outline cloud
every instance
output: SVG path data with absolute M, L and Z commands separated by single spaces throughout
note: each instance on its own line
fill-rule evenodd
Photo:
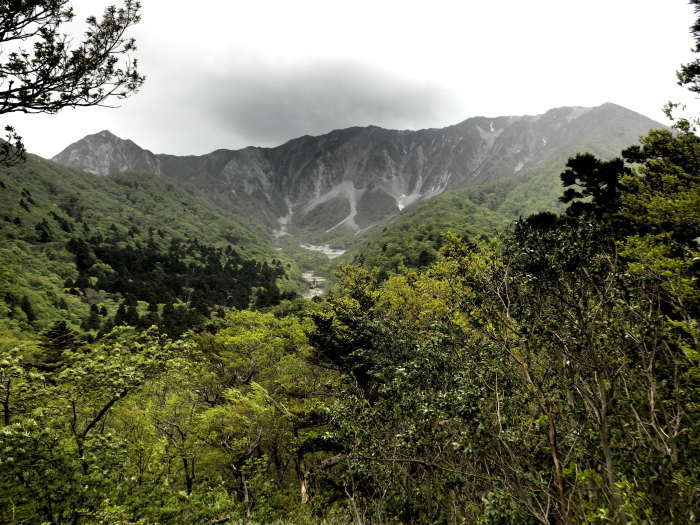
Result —
M 458 114 L 453 107 L 454 98 L 443 89 L 428 82 L 407 80 L 361 63 L 339 60 L 317 62 L 292 66 L 273 66 L 269 64 L 247 65 L 232 67 L 230 72 L 215 74 L 205 80 L 200 77 L 197 90 L 206 85 L 206 91 L 192 96 L 201 101 L 202 116 L 249 144 L 274 145 L 304 134 L 321 134 L 338 128 L 371 124 L 394 128 L 409 128 L 430 126 L 453 121 Z
M 52 115 L 11 115 L 8 122 L 18 127 L 31 150 L 50 157 L 86 134 L 108 129 L 153 151 L 180 154 L 203 154 L 218 148 L 237 148 L 253 145 L 276 145 L 302 134 L 321 134 L 336 128 L 371 124 L 395 128 L 440 127 L 477 115 L 535 114 L 562 105 L 592 106 L 610 100 L 665 122 L 659 109 L 665 100 L 689 101 L 691 109 L 698 106 L 689 93 L 674 84 L 677 65 L 690 59 L 692 39 L 686 28 L 692 19 L 692 7 L 688 3 L 592 0 L 576 12 L 577 24 L 573 24 L 567 2 L 543 0 L 535 6 L 516 0 L 497 2 L 461 2 L 437 0 L 429 7 L 417 0 L 380 2 L 364 0 L 351 4 L 314 0 L 292 2 L 200 0 L 197 9 L 185 9 L 183 1 L 150 0 L 144 3 L 144 19 L 134 30 L 141 69 L 148 79 L 140 93 L 119 103 L 120 109 L 81 108 Z M 71 0 L 78 10 L 78 19 L 101 10 L 110 0 Z

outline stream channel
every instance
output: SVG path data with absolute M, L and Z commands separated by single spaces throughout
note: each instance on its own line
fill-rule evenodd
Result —
M 302 278 L 307 282 L 309 286 L 308 290 L 304 292 L 303 297 L 309 299 L 322 295 L 325 291 L 326 277 L 317 275 L 312 271 L 307 271 L 302 274 Z M 307 243 L 303 243 L 298 246 L 305 249 L 322 253 L 330 259 L 333 259 L 344 254 L 345 250 L 331 248 L 329 245 L 315 245 Z

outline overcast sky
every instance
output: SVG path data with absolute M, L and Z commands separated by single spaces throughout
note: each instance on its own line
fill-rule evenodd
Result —
M 430 0 L 293 0 L 143 0 L 143 20 L 134 30 L 141 67 L 148 80 L 142 89 L 115 109 L 97 108 L 66 110 L 53 116 L 5 116 L 0 124 L 15 124 L 30 150 L 48 158 L 87 134 L 107 129 L 157 153 L 202 154 L 218 148 L 277 145 L 302 134 L 321 134 L 337 128 L 370 124 L 401 129 L 445 126 L 472 116 L 536 114 L 563 105 L 595 106 L 610 100 L 663 122 L 662 105 L 669 100 L 693 100 L 675 84 L 675 70 L 690 57 L 692 10 L 685 0 Z M 80 18 L 99 12 L 112 1 L 78 0 L 72 2 Z

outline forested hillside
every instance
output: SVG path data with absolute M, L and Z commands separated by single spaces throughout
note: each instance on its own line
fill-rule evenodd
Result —
M 698 238 L 700 234 L 700 140 L 695 134 L 660 130 L 625 152 L 626 163 L 581 155 L 570 160 L 564 176 L 566 213 L 537 213 L 506 227 L 495 242 L 478 245 L 447 235 L 438 261 L 423 271 L 381 277 L 377 271 L 345 266 L 336 289 L 323 301 L 283 303 L 267 312 L 233 309 L 177 339 L 156 329 L 116 328 L 89 345 L 68 327 L 55 324 L 38 345 L 6 345 L 0 366 L 3 412 L 0 514 L 5 522 L 102 523 L 328 522 L 335 523 L 691 523 L 697 520 L 699 473 L 697 399 L 700 375 L 698 347 Z M 22 235 L 52 235 L 58 220 L 52 217 Z M 18 194 L 30 209 L 41 193 L 33 186 Z M 116 263 L 121 255 L 92 248 L 94 255 Z
M 38 332 L 48 327 L 52 321 L 62 320 L 93 335 L 116 324 L 142 325 L 161 324 L 170 333 L 179 333 L 201 322 L 216 308 L 233 306 L 243 308 L 252 304 L 265 305 L 276 303 L 286 287 L 289 292 L 295 287 L 284 277 L 288 269 L 278 260 L 265 233 L 251 223 L 246 223 L 154 175 L 131 173 L 105 178 L 69 169 L 32 156 L 23 164 L 3 170 L 0 176 L 0 236 L 3 241 L 0 250 L 0 326 L 7 330 Z
M 533 168 L 525 170 L 516 177 L 508 178 L 494 183 L 474 185 L 460 190 L 449 191 L 408 208 L 385 225 L 369 231 L 355 240 L 348 253 L 336 263 L 354 262 L 370 268 L 375 267 L 380 269 L 383 275 L 396 271 L 403 266 L 409 268 L 425 268 L 437 259 L 444 234 L 449 231 L 474 242 L 487 240 L 514 220 L 543 211 L 557 212 L 564 208 L 559 199 L 561 192 L 559 177 L 569 159 L 579 151 L 571 149 L 550 157 Z M 631 139 L 627 133 L 621 133 L 607 144 L 594 141 L 587 143 L 582 150 L 609 159 L 619 155 L 619 149 L 637 142 L 639 137 Z M 608 132 L 607 137 L 616 136 Z M 627 144 L 621 141 L 629 138 Z

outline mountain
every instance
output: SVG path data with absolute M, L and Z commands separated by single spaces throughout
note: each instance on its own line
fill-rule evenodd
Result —
M 614 155 L 653 128 L 663 127 L 658 123 L 623 107 L 609 103 L 595 108 L 567 107 L 554 109 L 538 116 L 475 117 L 445 128 L 413 131 L 384 129 L 374 126 L 337 130 L 321 136 L 303 136 L 273 148 L 250 147 L 240 150 L 219 150 L 203 156 L 156 155 L 108 132 L 91 135 L 71 145 L 53 159 L 57 162 L 103 175 L 132 170 L 148 171 L 177 181 L 202 193 L 219 206 L 259 220 L 278 236 L 290 234 L 299 239 L 337 243 L 385 222 L 413 204 L 436 196 L 446 191 L 519 178 L 556 158 L 563 159 L 558 171 L 565 165 L 564 153 L 586 151 L 605 156 Z
M 96 175 L 105 175 L 130 171 L 140 171 L 158 175 L 162 174 L 159 159 L 151 152 L 143 149 L 130 140 L 124 140 L 105 130 L 96 134 L 90 135 L 71 145 L 53 159 L 56 162 L 66 166 L 80 169 Z
M 374 228 L 363 235 L 357 237 L 343 256 L 333 261 L 335 265 L 351 262 L 377 268 L 385 272 L 398 272 L 402 267 L 415 268 L 425 268 L 437 259 L 444 233 L 449 231 L 461 237 L 475 241 L 485 238 L 491 238 L 496 233 L 502 231 L 517 218 L 543 211 L 562 212 L 565 207 L 559 200 L 563 192 L 560 176 L 568 159 L 581 151 L 578 147 L 570 147 L 529 169 L 521 172 L 517 177 L 505 178 L 495 182 L 471 185 L 457 190 L 449 190 L 427 201 L 423 201 L 407 208 L 380 227 Z M 620 155 L 620 150 L 593 144 L 584 149 L 604 158 L 612 158 Z M 332 268 L 328 268 L 327 273 L 332 273 Z

